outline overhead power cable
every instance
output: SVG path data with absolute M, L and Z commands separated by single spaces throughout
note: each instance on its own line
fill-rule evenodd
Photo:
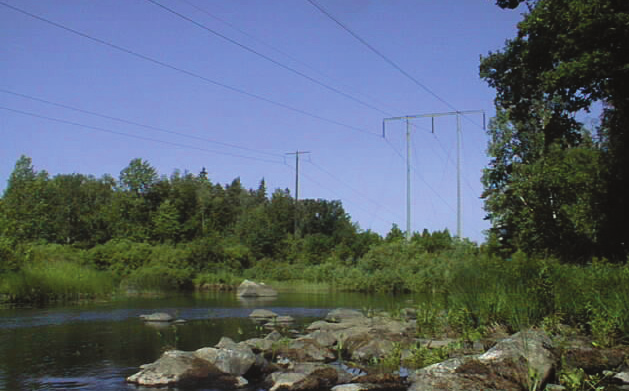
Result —
M 377 219 L 381 221 L 389 224 L 393 224 L 393 222 L 389 220 L 383 218 L 377 215 L 373 215 L 373 212 L 373 210 L 370 210 L 357 203 L 350 200 L 346 200 L 347 203 L 352 204 L 358 208 L 364 211 L 369 213 Z M 340 195 L 334 190 L 322 184 L 310 176 L 300 171 L 300 175 L 301 175 L 319 187 L 327 190 L 338 197 Z M 288 166 L 292 168 L 290 169 L 296 170 L 292 166 Z M 340 196 L 339 199 L 343 199 Z
M 215 144 L 256 153 L 283 159 L 283 155 L 276 154 L 228 143 L 171 130 L 166 129 L 129 120 L 79 108 L 68 105 L 50 101 L 45 99 L 36 97 L 0 88 L 0 92 L 55 106 L 70 110 L 95 116 L 106 119 L 112 120 L 123 123 L 145 128 L 151 130 L 166 133 Z
M 310 4 L 316 8 L 327 17 L 334 22 L 357 40 L 403 75 L 417 85 L 426 92 L 453 110 L 457 111 L 459 110 L 450 103 L 430 89 L 429 87 L 422 83 L 401 67 L 352 30 L 335 17 L 323 7 L 313 0 L 307 0 Z M 481 127 L 466 116 L 463 117 L 477 126 Z
M 299 64 L 315 73 L 344 87 L 351 90 L 356 94 L 360 95 L 376 103 L 381 107 L 387 105 L 377 98 L 363 92 L 357 90 L 353 87 L 317 69 L 306 62 L 299 59 L 274 45 L 269 43 L 229 22 L 217 16 L 206 9 L 199 6 L 188 0 L 179 0 L 182 2 L 213 19 L 227 26 L 245 36 L 253 41 L 258 43 L 266 47 L 287 58 L 293 62 Z
M 371 203 L 377 206 L 382 209 L 386 210 L 397 218 L 402 218 L 390 209 L 384 205 L 374 200 L 367 196 L 362 192 L 351 186 L 345 181 L 342 180 L 328 170 L 324 168 L 318 164 L 312 161 L 309 161 L 310 164 L 327 175 L 334 179 L 341 184 Z
M 40 16 L 1 1 L 0 5 L 38 20 L 61 29 L 111 48 L 152 63 L 204 81 L 239 94 L 263 101 L 273 105 L 279 107 L 313 118 L 332 124 L 363 133 L 376 137 L 380 137 L 379 134 L 360 128 L 315 114 L 271 99 L 209 78 L 148 56 L 87 34 Z
M 335 93 L 345 97 L 368 108 L 375 110 L 386 115 L 392 115 L 366 102 L 312 77 L 296 69 L 282 63 L 256 50 L 222 34 L 215 30 L 180 13 L 162 4 L 155 0 L 146 0 L 146 1 L 159 7 L 176 16 L 193 24 L 202 29 L 207 31 L 216 36 L 251 53 L 268 61 L 284 69 L 310 81 Z
M 31 112 L 0 106 L 0 109 L 19 114 L 51 121 L 94 130 L 101 132 L 147 141 L 155 142 L 183 148 L 196 150 L 216 154 L 224 155 L 239 158 L 253 160 L 275 164 L 283 164 L 283 161 L 278 161 L 236 154 L 228 152 L 207 149 L 205 148 L 178 143 L 142 136 L 135 135 L 123 132 L 95 126 L 57 118 Z

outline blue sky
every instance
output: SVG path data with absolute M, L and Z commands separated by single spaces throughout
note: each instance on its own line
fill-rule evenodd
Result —
M 359 227 L 385 234 L 395 222 L 403 229 L 406 225 L 405 123 L 388 122 L 386 139 L 382 138 L 382 120 L 386 117 L 463 110 L 486 110 L 488 120 L 493 114 L 494 91 L 478 78 L 479 56 L 501 48 L 507 38 L 514 37 L 521 10 L 503 11 L 490 0 L 315 0 L 321 7 L 419 82 L 421 86 L 395 69 L 306 0 L 154 0 L 189 20 L 146 0 L 18 0 L 0 0 L 0 20 L 0 190 L 4 189 L 16 160 L 23 154 L 32 157 L 35 168 L 54 174 L 72 173 L 117 175 L 136 156 L 147 160 L 162 174 L 169 175 L 176 169 L 197 173 L 205 166 L 212 182 L 227 183 L 239 176 L 246 187 L 255 188 L 264 177 L 270 190 L 287 187 L 294 193 L 295 161 L 290 152 L 307 150 L 300 163 L 300 198 L 339 199 Z M 456 229 L 456 122 L 454 117 L 437 118 L 433 135 L 430 119 L 415 119 L 412 137 L 412 230 Z M 462 152 L 463 236 L 482 242 L 488 223 L 483 220 L 480 175 L 488 161 L 481 115 L 462 118 Z M 70 29 L 118 47 L 108 46 L 67 30 Z M 52 22 L 57 26 L 17 11 L 11 6 Z

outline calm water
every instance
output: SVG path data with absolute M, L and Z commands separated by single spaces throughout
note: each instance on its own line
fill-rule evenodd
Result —
M 331 309 L 340 307 L 360 309 L 368 308 L 389 309 L 408 305 L 409 297 L 378 295 L 369 296 L 347 293 L 315 294 L 283 293 L 272 301 L 240 301 L 231 293 L 209 293 L 161 299 L 129 299 L 75 306 L 58 306 L 34 309 L 0 309 L 0 390 L 139 390 L 135 386 L 126 384 L 124 378 L 138 371 L 140 365 L 155 361 L 164 349 L 171 348 L 192 350 L 216 344 L 221 336 L 228 336 L 237 341 L 260 335 L 261 331 L 247 317 L 253 308 L 267 308 L 281 315 L 292 315 L 296 320 L 296 329 L 324 315 Z M 157 328 L 143 324 L 138 315 L 153 312 L 168 312 L 189 321 L 186 325 Z

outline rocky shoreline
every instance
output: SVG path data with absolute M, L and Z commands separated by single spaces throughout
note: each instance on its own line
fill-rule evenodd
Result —
M 523 390 L 545 389 L 560 390 L 567 388 L 556 384 L 559 371 L 571 370 L 575 373 L 600 374 L 607 384 L 615 384 L 616 390 L 629 390 L 629 348 L 623 346 L 613 349 L 594 348 L 585 338 L 575 338 L 567 342 L 538 329 L 524 330 L 512 335 L 497 332 L 475 343 L 451 339 L 429 340 L 417 338 L 417 326 L 412 310 L 402 311 L 404 318 L 396 319 L 386 314 L 367 316 L 358 310 L 338 309 L 330 312 L 324 319 L 313 322 L 299 335 L 289 332 L 291 319 L 280 317 L 268 310 L 256 310 L 251 313 L 251 320 L 273 330 L 263 338 L 254 338 L 238 342 L 223 337 L 216 346 L 202 348 L 192 352 L 172 350 L 166 352 L 154 362 L 142 366 L 139 372 L 127 378 L 128 382 L 143 386 L 160 387 L 206 385 L 227 390 L 236 389 L 251 390 L 255 389 L 282 390 L 322 390 L 345 391 L 380 390 L 440 391 L 451 390 Z M 415 356 L 420 352 L 448 352 L 442 361 L 412 370 L 407 363 L 418 363 Z M 385 362 L 389 367 L 388 371 L 383 370 Z

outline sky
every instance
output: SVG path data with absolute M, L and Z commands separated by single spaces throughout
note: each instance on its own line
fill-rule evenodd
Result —
M 339 200 L 360 228 L 386 234 L 394 224 L 406 228 L 406 121 L 387 121 L 383 138 L 383 118 L 483 109 L 488 121 L 494 114 L 494 92 L 479 76 L 479 57 L 502 48 L 506 40 L 515 36 L 522 10 L 502 10 L 490 0 L 88 0 L 0 0 L 0 192 L 4 189 L 19 156 L 31 156 L 35 170 L 45 170 L 52 175 L 75 173 L 118 176 L 134 157 L 145 159 L 164 176 L 178 170 L 198 174 L 204 166 L 213 182 L 225 184 L 238 177 L 246 188 L 256 188 L 264 177 L 270 194 L 276 188 L 295 190 L 296 151 L 306 151 L 299 160 L 299 198 Z M 448 229 L 457 233 L 457 181 L 456 116 L 436 117 L 411 119 L 411 226 L 413 231 Z M 489 226 L 483 210 L 481 176 L 489 161 L 482 113 L 461 118 L 461 152 L 462 236 L 481 243 Z

